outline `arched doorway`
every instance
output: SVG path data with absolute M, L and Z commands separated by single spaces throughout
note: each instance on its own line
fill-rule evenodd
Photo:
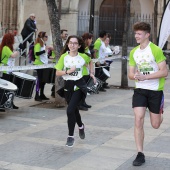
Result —
M 99 31 L 104 30 L 110 33 L 112 37 L 111 42 L 111 44 L 116 45 L 122 45 L 122 40 L 124 24 L 124 17 L 126 5 L 126 1 L 124 0 L 104 0 L 101 5 L 100 7 L 99 20 Z

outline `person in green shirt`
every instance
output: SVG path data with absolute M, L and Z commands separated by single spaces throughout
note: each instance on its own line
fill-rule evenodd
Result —
M 85 52 L 90 59 L 91 57 L 91 53 L 89 48 L 91 44 L 93 39 L 93 35 L 90 33 L 84 33 L 82 36 L 83 42 L 84 40 L 85 48 Z M 90 68 L 89 63 L 87 63 L 87 64 L 83 66 L 83 77 L 86 83 L 89 81 L 90 77 L 89 66 Z M 79 106 L 79 110 L 82 110 L 87 111 L 89 107 L 90 109 L 92 106 L 87 104 L 85 100 L 83 102 L 82 100 Z M 93 62 L 90 63 L 93 64 Z M 90 66 L 93 67 L 93 66 L 94 65 Z M 94 72 L 93 73 L 94 75 Z
M 139 45 L 131 50 L 129 60 L 129 73 L 128 75 L 130 80 L 135 80 L 135 87 L 133 96 L 132 101 L 132 105 L 134 113 L 135 119 L 134 134 L 137 150 L 137 156 L 133 162 L 133 166 L 141 166 L 145 161 L 145 156 L 143 152 L 144 138 L 144 120 L 147 107 L 149 111 L 151 125 L 155 129 L 159 128 L 163 120 L 163 116 L 164 96 L 163 91 L 165 83 L 165 77 L 169 74 L 166 65 L 166 61 L 165 63 L 166 58 L 163 53 L 162 49 L 161 49 L 156 45 L 149 40 L 151 29 L 150 24 L 145 22 L 138 22 L 134 24 L 133 29 L 135 33 L 135 39 Z
M 35 65 L 39 65 L 48 64 L 48 59 L 47 52 L 50 47 L 45 45 L 48 38 L 48 36 L 46 32 L 40 31 L 42 32 L 39 32 L 38 36 L 35 42 L 34 48 L 35 60 L 33 64 Z M 35 101 L 49 100 L 50 99 L 46 97 L 44 93 L 44 90 L 46 82 L 42 79 L 46 76 L 49 76 L 47 75 L 46 74 L 46 69 L 37 69 L 37 77 L 36 90 Z M 40 90 L 40 95 L 39 93 Z
M 14 40 L 14 34 L 10 33 L 8 33 L 4 35 L 0 46 L 0 65 L 3 66 L 14 66 L 15 64 L 15 59 L 19 54 L 18 50 L 13 52 L 14 48 L 13 50 Z M 4 70 L 2 77 L 2 79 L 4 79 L 8 81 L 12 81 L 12 79 L 11 72 L 5 71 Z M 12 100 L 13 109 L 17 109 L 20 107 L 15 106 Z M 1 111 L 6 111 L 3 109 L 1 109 Z
M 84 122 L 83 124 L 81 118 L 78 107 L 79 103 L 79 102 L 85 98 L 87 94 L 87 86 L 85 81 L 83 78 L 83 66 L 87 63 L 88 63 L 92 62 L 90 58 L 84 53 L 85 49 L 84 48 L 84 44 L 83 39 L 75 35 L 71 35 L 73 36 L 69 36 L 63 49 L 62 54 L 58 62 L 55 66 L 56 70 L 56 75 L 58 76 L 62 76 L 64 80 L 63 96 L 68 104 L 67 111 L 68 134 L 68 136 L 67 141 L 65 146 L 72 147 L 74 143 L 74 133 L 75 125 L 77 122 L 79 129 L 79 135 L 81 139 L 85 139 L 85 135 L 84 128 L 85 130 Z M 92 73 L 93 71 L 93 67 L 90 67 L 90 75 L 94 80 L 95 82 L 95 78 Z
M 98 59 L 98 60 L 95 65 L 95 76 L 100 79 L 99 77 L 101 76 L 102 72 L 103 72 L 102 67 L 106 67 L 107 65 L 105 61 L 106 54 L 105 53 L 105 47 L 106 49 L 105 42 L 104 44 L 106 37 L 107 39 L 107 32 L 105 31 L 101 31 L 99 34 L 99 38 L 95 41 L 94 46 L 94 58 L 97 59 Z M 104 86 L 102 86 L 99 90 L 103 92 L 106 92 L 106 89 L 105 91 Z

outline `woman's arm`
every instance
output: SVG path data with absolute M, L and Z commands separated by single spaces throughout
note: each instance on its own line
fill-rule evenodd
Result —
M 69 70 L 57 70 L 56 72 L 56 76 L 62 76 L 68 74 L 70 74 L 76 70 L 76 66 L 71 67 Z
M 20 52 L 16 51 L 12 53 L 10 57 L 12 58 L 16 58 L 19 54 L 19 53 Z
M 94 70 L 93 61 L 91 60 L 89 64 L 90 76 L 91 77 L 92 77 L 95 84 L 96 84 L 96 79 L 94 75 Z

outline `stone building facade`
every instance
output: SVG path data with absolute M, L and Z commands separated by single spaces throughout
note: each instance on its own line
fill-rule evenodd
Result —
M 39 31 L 46 31 L 51 36 L 50 25 L 46 4 L 46 0 L 0 0 L 0 23 L 1 21 L 0 30 L 0 37 L 4 34 L 5 31 L 11 31 L 16 30 L 19 35 L 26 19 L 28 18 L 30 13 L 35 13 L 36 17 L 37 27 Z M 91 0 L 60 0 L 56 0 L 57 4 L 61 1 L 61 13 L 60 28 L 63 29 L 63 28 L 68 30 L 69 34 L 78 34 L 79 32 L 88 31 L 89 19 L 90 4 Z M 143 15 L 152 16 L 154 12 L 154 4 L 155 0 L 131 0 L 131 16 L 133 17 L 134 14 L 138 14 L 141 16 Z M 107 11 L 111 10 L 113 11 L 116 9 L 114 8 L 111 9 L 109 3 L 112 3 L 112 7 L 122 6 L 125 4 L 125 0 L 95 0 L 95 17 L 100 20 L 101 10 Z M 163 13 L 165 0 L 160 0 L 158 6 L 158 31 L 159 29 L 160 21 Z M 86 13 L 87 21 L 86 25 L 79 25 L 83 18 L 79 18 L 80 13 Z M 100 21 L 99 20 L 96 26 L 95 24 L 94 32 L 96 36 L 97 36 L 101 26 Z M 109 21 L 108 24 L 109 26 Z

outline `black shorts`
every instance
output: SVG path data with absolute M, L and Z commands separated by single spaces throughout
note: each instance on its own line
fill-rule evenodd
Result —
M 134 89 L 134 93 L 132 101 L 132 105 L 133 109 L 135 107 L 145 107 L 149 109 L 150 111 L 151 112 L 156 114 L 163 113 L 164 100 L 164 96 L 163 91 L 156 91 L 144 89 Z

